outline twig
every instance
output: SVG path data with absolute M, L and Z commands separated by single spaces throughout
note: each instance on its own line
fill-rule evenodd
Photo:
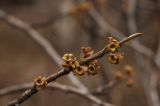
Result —
M 106 92 L 107 90 L 107 92 L 117 85 L 120 81 L 110 81 L 109 83 L 103 86 L 98 87 L 95 91 L 92 92 L 92 94 L 103 94 L 105 90 Z
M 153 72 L 151 76 L 150 83 L 150 93 L 152 100 L 152 104 L 153 102 L 152 106 L 160 106 L 159 97 L 157 87 L 158 75 L 157 77 L 156 73 Z
M 35 86 L 34 86 L 30 89 L 25 91 L 21 96 L 22 97 L 20 97 L 16 100 L 12 101 L 7 105 L 10 106 L 14 106 L 16 104 L 20 104 L 26 100 L 31 96 L 36 93 L 37 93 L 38 90 L 37 90 Z M 106 45 L 103 49 L 87 58 L 86 58 L 79 63 L 81 64 L 85 64 L 91 61 L 99 58 L 103 56 L 107 53 L 109 52 L 107 50 L 109 49 L 106 49 Z M 54 81 L 58 78 L 65 75 L 69 74 L 72 70 L 66 69 L 62 69 L 62 70 L 58 72 L 47 77 L 47 81 L 48 83 Z M 125 41 L 128 41 L 136 37 L 128 37 L 128 39 L 120 41 L 120 42 Z M 140 35 L 142 35 L 141 32 Z M 123 42 L 122 44 L 120 43 L 122 46 Z
M 160 36 L 157 38 L 159 38 L 157 51 L 155 58 L 156 63 L 159 65 L 160 65 Z
M 136 33 L 134 34 L 133 34 L 130 36 L 126 38 L 125 38 L 119 42 L 119 44 L 120 46 L 132 39 L 133 39 L 144 34 L 140 33 Z
M 71 93 L 79 96 L 86 99 L 87 100 L 92 102 L 100 106 L 115 106 L 113 105 L 112 105 L 103 101 L 102 101 L 99 99 L 91 95 L 92 94 L 87 94 L 83 92 L 77 90 L 76 88 L 69 86 L 54 82 L 54 83 L 49 84 L 47 87 L 47 89 L 53 90 L 57 90 L 67 93 Z M 23 83 L 25 84 L 16 85 L 7 87 L 0 90 L 0 96 L 3 96 L 7 94 L 18 92 L 23 90 L 30 89 L 32 87 L 33 83 Z
M 46 27 L 54 24 L 55 22 L 60 20 L 68 16 L 68 14 L 61 14 L 63 15 L 59 14 L 55 14 L 57 15 L 52 16 L 45 20 L 40 22 L 33 23 L 29 24 L 34 28 L 37 28 Z
M 61 58 L 57 52 L 51 44 L 39 33 L 35 30 L 28 24 L 19 19 L 17 19 L 17 18 L 6 13 L 5 11 L 1 10 L 0 11 L 0 19 L 2 19 L 10 25 L 11 25 L 16 28 L 19 29 L 19 30 L 24 32 L 29 36 L 38 44 L 42 47 L 52 60 L 58 64 L 58 66 L 61 65 L 62 61 L 63 62 Z M 88 92 L 88 89 L 75 77 L 71 74 L 69 74 L 68 77 L 70 81 L 71 81 L 73 85 L 77 86 L 79 90 L 80 89 L 84 91 L 84 92 Z
M 128 12 L 127 16 L 128 18 L 128 22 L 129 32 L 131 33 L 135 33 L 137 30 L 137 26 L 135 16 L 136 8 L 137 4 L 137 0 L 129 0 L 128 3 Z
M 105 46 L 104 48 L 95 54 L 90 56 L 90 57 L 85 58 L 82 62 L 81 60 L 81 64 L 84 64 L 95 59 L 102 57 L 107 53 L 109 52 L 105 49 L 107 48 Z M 137 37 L 142 35 L 142 33 L 137 33 L 130 35 L 130 36 L 125 38 L 118 42 L 120 46 L 121 45 L 122 47 L 122 45 L 130 40 L 131 40 Z
M 142 80 L 145 89 L 146 89 L 145 92 L 146 96 L 148 96 L 147 98 L 150 105 L 153 106 L 158 106 L 160 105 L 159 100 L 159 98 L 157 94 L 158 94 L 156 88 L 157 81 L 157 77 L 154 72 L 151 72 L 151 76 L 150 74 L 145 76 L 146 78 L 150 80 L 150 81 L 147 82 L 146 80 Z M 133 33 L 138 31 L 137 25 L 136 22 L 136 16 L 135 16 L 137 0 L 129 0 L 128 9 L 128 15 L 127 13 L 128 21 L 128 25 L 130 33 Z M 151 69 L 151 67 L 149 68 L 146 67 L 146 63 L 145 65 L 144 62 L 139 63 L 141 64 L 137 64 L 142 68 L 144 69 L 142 70 L 148 71 L 146 70 L 150 71 Z M 145 58 L 141 55 L 136 54 L 137 63 L 139 61 L 145 60 L 143 59 Z M 157 59 L 152 59 L 156 61 L 154 62 L 157 63 L 156 60 Z M 147 89 L 147 87 L 146 87 L 148 84 L 149 88 L 148 86 L 149 89 Z

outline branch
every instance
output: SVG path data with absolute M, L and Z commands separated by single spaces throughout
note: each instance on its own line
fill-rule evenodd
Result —
M 98 87 L 96 90 L 91 93 L 94 94 L 103 94 L 105 90 L 106 92 L 107 90 L 107 92 L 111 90 L 113 88 L 118 84 L 121 82 L 119 81 L 110 81 L 109 83 L 103 86 Z
M 157 87 L 158 78 L 157 73 L 154 73 L 154 71 L 151 75 L 150 83 L 149 87 L 151 88 L 149 89 L 150 91 L 149 90 L 151 98 L 152 100 L 152 106 L 160 106 L 159 97 Z
M 97 59 L 104 56 L 107 52 L 108 54 L 108 51 L 106 51 L 106 47 L 104 47 L 104 48 L 95 54 L 90 56 L 91 57 L 85 58 L 82 62 L 81 60 L 81 64 L 84 64 L 95 59 Z M 118 42 L 121 47 L 124 43 L 125 43 L 133 39 L 142 35 L 144 34 L 141 33 L 137 33 L 130 35 L 130 36 L 125 38 Z
M 129 32 L 131 33 L 135 33 L 137 30 L 136 18 L 135 15 L 137 3 L 137 0 L 129 0 L 128 3 L 129 3 L 128 6 L 128 13 L 127 11 L 128 22 Z
M 157 77 L 154 72 L 151 73 L 151 77 L 149 74 L 148 79 L 150 78 L 150 80 L 147 84 L 145 79 L 144 81 L 142 79 L 143 84 L 144 83 L 144 87 L 146 87 L 146 83 L 149 87 L 149 90 L 145 90 L 146 95 L 148 96 L 147 98 L 150 105 L 154 106 L 158 106 L 160 105 L 159 98 L 157 94 L 158 94 L 156 89 L 157 83 Z M 127 13 L 128 20 L 128 24 L 130 33 L 132 33 L 137 32 L 138 28 L 137 29 L 136 18 L 135 14 L 136 10 L 137 0 L 129 0 L 128 9 L 128 15 Z M 145 65 L 144 62 L 142 62 L 139 64 L 138 65 L 144 69 L 142 70 L 148 71 L 146 70 L 151 71 L 151 67 L 150 68 L 146 67 L 146 63 Z M 136 54 L 136 58 L 138 62 L 139 61 L 144 60 L 144 57 Z M 158 66 L 156 59 L 153 58 L 153 59 L 157 65 Z M 147 70 L 149 69 L 150 69 L 150 70 Z
M 160 36 L 157 38 L 159 38 L 157 51 L 155 58 L 154 58 L 156 62 L 156 64 L 160 65 Z
M 1 10 L 0 11 L 0 19 L 4 20 L 6 22 L 10 25 L 11 25 L 16 28 L 19 29 L 19 30 L 24 32 L 34 40 L 37 44 L 41 46 L 53 61 L 54 62 L 55 62 L 59 65 L 57 66 L 61 65 L 62 61 L 63 62 L 61 58 L 57 52 L 51 44 L 39 33 L 35 30 L 28 24 L 19 19 L 17 19 L 17 18 L 6 13 L 5 11 Z M 80 89 L 84 91 L 84 92 L 88 92 L 88 90 L 76 77 L 71 74 L 69 74 L 68 77 L 70 81 L 71 81 L 73 85 L 77 86 L 79 90 Z
M 86 99 L 87 100 L 92 102 L 100 106 L 115 106 L 113 105 L 112 105 L 103 101 L 102 101 L 94 96 L 90 95 L 92 94 L 87 94 L 83 92 L 77 90 L 76 88 L 69 86 L 54 82 L 54 83 L 49 84 L 47 87 L 47 89 L 53 90 L 57 90 L 67 93 L 71 93 L 79 96 Z M 33 83 L 23 83 L 25 84 L 16 85 L 4 88 L 0 90 L 0 96 L 2 96 L 12 93 L 18 92 L 24 90 L 29 89 L 31 88 Z
M 9 102 L 8 106 L 15 106 L 15 104 L 20 104 L 29 98 L 34 94 L 38 92 L 38 90 L 37 90 L 35 85 L 34 84 L 32 88 L 27 90 L 17 99 L 13 101 Z M 106 51 L 109 50 L 105 48 L 107 48 L 106 45 L 103 49 L 96 53 L 88 57 L 81 61 L 80 60 L 80 64 L 85 64 L 91 61 L 99 58 L 103 56 L 109 52 L 110 51 Z M 60 71 L 47 77 L 47 83 L 49 83 L 56 80 L 56 79 L 65 75 L 69 74 L 72 70 L 70 70 L 66 68 L 67 69 L 63 69 Z M 131 37 L 126 38 L 118 43 L 122 46 L 124 43 L 121 43 L 127 41 L 128 41 L 132 39 L 136 37 L 138 37 L 138 35 L 143 35 L 140 33 L 136 33 L 138 34 L 134 34 L 130 36 Z M 132 36 L 134 35 L 134 37 Z

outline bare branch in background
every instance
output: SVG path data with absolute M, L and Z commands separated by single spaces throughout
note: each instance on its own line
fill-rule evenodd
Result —
M 127 13 L 128 21 L 129 32 L 132 33 L 133 33 L 137 31 L 137 27 L 136 20 L 135 16 L 136 12 L 137 0 L 129 0 L 128 5 L 128 13 L 127 11 L 128 15 Z
M 115 106 L 113 105 L 112 105 L 103 101 L 102 101 L 94 96 L 93 96 L 90 94 L 82 92 L 73 87 L 65 85 L 55 82 L 50 84 L 46 87 L 48 88 L 46 89 L 55 90 L 61 91 L 67 93 L 71 93 L 79 96 L 86 99 L 87 100 L 91 102 L 100 106 Z M 27 89 L 30 89 L 33 85 L 33 83 L 23 83 L 25 84 L 21 84 L 8 87 L 1 89 L 0 90 L 0 96 L 3 96 L 7 94 L 18 92 L 23 90 L 23 91 Z
M 45 20 L 40 22 L 33 23 L 29 24 L 34 28 L 37 28 L 46 27 L 54 24 L 55 22 L 60 20 L 68 16 L 68 14 L 64 14 L 60 15 L 61 14 L 57 14 L 53 16 L 52 16 Z
M 112 35 L 118 39 L 122 39 L 123 38 L 125 34 L 124 34 L 117 30 L 106 21 L 105 20 L 98 12 L 96 9 L 92 8 L 89 10 L 88 11 L 88 12 L 90 15 L 100 27 L 100 28 L 106 32 L 108 32 L 112 34 Z M 139 53 L 144 55 L 145 56 L 149 57 L 157 66 L 159 69 L 160 67 L 160 66 L 153 57 L 155 56 L 155 55 L 152 50 L 146 47 L 141 44 L 136 40 L 135 39 L 132 43 L 126 44 L 128 46 L 132 48 Z
M 58 64 L 58 66 L 62 64 L 63 62 L 61 58 L 57 52 L 51 44 L 39 33 L 35 30 L 28 24 L 19 19 L 17 19 L 17 18 L 6 13 L 5 11 L 1 10 L 0 11 L 0 19 L 2 19 L 10 25 L 11 25 L 16 28 L 19 29 L 19 30 L 24 32 L 29 36 L 38 44 L 43 48 L 52 60 Z M 69 74 L 68 77 L 70 81 L 71 81 L 73 85 L 77 86 L 79 90 L 80 89 L 84 91 L 84 92 L 88 92 L 88 90 L 76 77 L 71 74 Z
M 152 106 L 160 106 L 159 97 L 157 89 L 157 85 L 158 77 L 156 73 L 152 72 L 152 74 L 150 80 L 150 93 L 152 100 L 152 104 L 153 102 Z
M 35 85 L 34 84 L 32 88 L 27 90 L 17 99 L 10 102 L 9 102 L 8 106 L 13 106 L 17 104 L 21 104 L 22 103 L 33 95 L 38 92 L 38 91 Z M 81 61 L 80 60 L 80 64 L 86 64 L 91 61 L 99 58 L 102 57 L 110 51 L 106 48 L 108 47 L 106 45 L 103 49 L 92 55 L 86 58 Z M 56 79 L 68 74 L 73 70 L 67 69 L 69 68 L 65 68 L 60 71 L 47 77 L 46 79 L 47 83 L 49 83 L 56 80 Z M 134 38 L 142 35 L 141 33 L 137 33 L 135 34 L 134 34 L 128 37 L 128 39 L 126 39 L 126 38 L 118 42 L 118 44 L 122 46 L 124 43 L 125 42 L 133 39 Z
M 109 91 L 113 88 L 119 83 L 121 82 L 119 81 L 111 81 L 107 84 L 99 87 L 94 91 L 93 90 L 92 94 L 103 94 L 105 90 L 106 91 L 108 92 Z
M 156 63 L 159 65 L 160 65 L 160 40 L 159 40 L 158 44 L 159 42 L 157 52 L 155 58 Z M 159 37 L 160 39 L 160 36 Z
M 141 69 L 145 70 L 145 73 L 151 72 L 152 73 L 150 74 L 152 75 L 144 74 L 145 75 L 141 74 L 143 75 L 142 80 L 141 78 L 145 91 L 145 93 L 147 97 L 148 101 L 150 105 L 151 106 L 159 106 L 160 104 L 159 105 L 159 100 L 158 93 L 156 87 L 157 81 L 155 80 L 157 80 L 156 75 L 154 79 L 152 74 L 154 74 L 154 72 L 152 72 L 151 71 L 151 67 L 148 66 L 149 68 L 146 67 L 145 64 L 146 66 L 145 62 L 142 62 L 145 60 L 144 56 L 140 55 L 135 52 L 137 62 L 139 62 L 139 64 L 138 64 Z M 128 14 L 127 12 L 128 22 L 129 32 L 131 33 L 139 31 L 138 30 L 136 20 L 136 12 L 137 0 L 129 0 L 128 7 Z M 153 59 L 155 63 L 157 63 L 156 60 L 155 58 L 155 60 Z M 150 81 L 148 81 L 144 80 L 144 78 L 148 80 Z M 157 65 L 159 65 L 158 63 Z
M 100 27 L 100 28 L 106 32 L 108 32 L 112 34 L 112 35 L 118 39 L 121 39 L 125 37 L 124 35 L 126 35 L 122 33 L 117 30 L 104 20 L 104 18 L 93 8 L 88 11 L 91 16 Z M 127 45 L 135 50 L 140 53 L 148 57 L 152 57 L 154 53 L 148 48 L 147 48 L 139 43 L 138 41 L 134 41 L 130 44 L 127 44 Z

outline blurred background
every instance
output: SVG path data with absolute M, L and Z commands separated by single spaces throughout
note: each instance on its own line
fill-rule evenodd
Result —
M 100 86 L 106 85 L 111 81 L 116 81 L 115 77 L 117 70 L 124 76 L 123 70 L 126 65 L 129 65 L 133 68 L 134 74 L 132 78 L 128 77 L 123 80 L 110 89 L 106 89 L 102 93 L 94 95 L 103 100 L 117 106 L 159 106 L 160 94 L 160 26 L 160 0 L 0 0 L 0 9 L 17 18 L 25 22 L 42 35 L 46 39 L 47 39 L 61 56 L 65 53 L 72 53 L 79 58 L 80 51 L 80 47 L 85 46 L 90 46 L 93 50 L 97 51 L 103 48 L 106 43 L 106 37 L 113 36 L 119 40 L 136 32 L 144 33 L 144 35 L 126 44 L 128 45 L 122 47 L 120 51 L 124 52 L 125 56 L 124 60 L 118 65 L 112 65 L 107 60 L 107 55 L 99 60 L 101 65 L 101 70 L 98 75 L 92 76 L 87 76 L 78 77 L 91 92 L 95 90 Z M 0 88 L 6 87 L 27 82 L 31 82 L 38 76 L 47 76 L 58 71 L 61 67 L 55 63 L 40 45 L 38 44 L 26 33 L 5 22 L 3 18 L 0 17 Z M 56 91 L 43 90 L 32 97 L 21 105 L 26 106 L 89 106 L 93 104 L 82 98 L 73 94 Z M 10 101 L 19 97 L 23 91 L 19 91 L 21 92 L 8 94 L 0 97 L 0 105 L 4 106 Z M 68 85 L 73 85 L 66 76 L 58 78 L 57 82 Z M 134 80 L 133 86 L 127 86 L 129 80 Z

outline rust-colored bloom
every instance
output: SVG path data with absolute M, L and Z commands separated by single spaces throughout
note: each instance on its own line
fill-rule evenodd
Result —
M 65 53 L 67 54 L 63 54 L 65 55 L 61 58 L 64 60 L 68 62 L 74 60 L 74 58 L 73 54 L 69 53 Z
M 118 43 L 118 42 L 115 38 L 111 37 L 107 37 L 109 38 L 107 39 L 109 43 L 114 42 L 114 43 Z
M 96 75 L 98 73 L 98 69 L 93 65 L 89 65 L 88 68 L 88 73 L 87 71 L 88 75 Z
M 93 65 L 97 68 L 99 67 L 100 69 L 100 65 L 98 61 L 99 60 L 94 60 L 89 63 Z
M 93 6 L 91 2 L 81 2 L 83 3 L 79 3 L 79 4 L 72 7 L 68 14 L 72 16 L 76 15 L 85 11 L 89 9 Z
M 76 67 L 80 67 L 80 63 L 76 60 L 72 60 L 74 61 L 70 61 L 69 64 L 72 68 L 73 69 L 78 68 Z
M 70 16 L 76 16 L 79 12 L 78 8 L 77 7 L 73 7 L 73 9 L 72 7 L 68 13 Z
M 112 53 L 117 52 L 117 50 L 120 46 L 117 40 L 112 37 L 110 37 L 108 38 L 108 42 L 107 49 Z
M 91 6 L 93 6 L 91 2 L 87 1 L 85 2 L 83 2 L 78 5 L 78 9 L 81 11 L 85 11 L 91 8 L 93 7 Z
M 118 43 L 114 42 L 112 42 L 108 44 L 107 47 L 108 50 L 113 53 L 116 52 L 119 47 L 120 47 Z
M 133 87 L 134 83 L 135 85 L 135 80 L 133 79 L 128 79 L 126 83 L 127 87 Z
M 71 68 L 70 64 L 66 63 L 65 63 L 61 65 L 63 68 Z
M 94 51 L 89 47 L 81 47 L 81 51 L 80 58 L 82 60 L 94 54 Z
M 84 75 L 85 72 L 84 71 L 82 66 L 78 66 L 80 67 L 76 67 L 73 71 L 73 74 L 77 76 L 77 75 L 80 76 Z
M 39 90 L 43 88 L 46 87 L 47 83 L 47 81 L 45 77 L 42 77 L 41 76 L 37 77 L 35 80 L 34 78 L 34 83 L 38 91 Z
M 86 53 L 92 51 L 91 47 L 81 47 L 81 52 Z
M 121 71 L 117 71 L 117 69 L 114 73 L 114 78 L 117 80 L 121 80 L 123 76 Z
M 113 64 L 119 64 L 119 62 L 123 59 L 124 55 L 121 53 L 111 53 L 110 55 L 109 53 L 108 61 Z
M 132 66 L 128 65 L 127 64 L 124 68 L 125 73 L 130 77 L 134 76 L 133 75 L 133 70 Z

